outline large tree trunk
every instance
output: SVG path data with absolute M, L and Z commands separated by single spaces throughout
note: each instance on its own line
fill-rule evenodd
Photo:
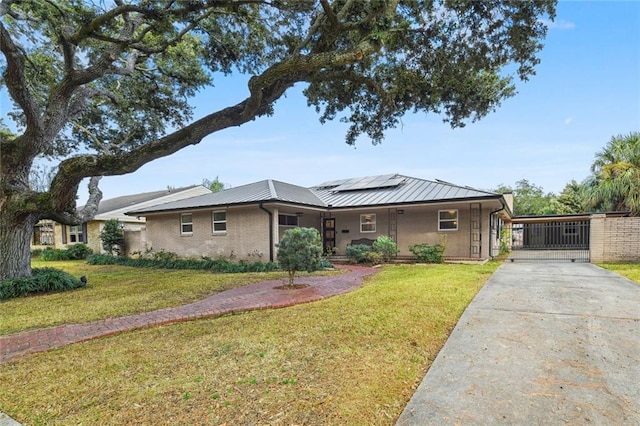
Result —
M 30 242 L 37 219 L 36 215 L 27 215 L 17 218 L 13 215 L 9 214 L 2 214 L 0 217 L 0 280 L 27 276 L 31 276 L 31 269 Z

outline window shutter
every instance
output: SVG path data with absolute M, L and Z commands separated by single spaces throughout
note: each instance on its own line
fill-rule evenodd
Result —
M 87 243 L 88 243 L 87 227 L 87 223 L 86 222 L 82 224 L 82 242 L 86 244 Z
M 62 230 L 62 244 L 66 244 L 67 242 L 67 229 L 66 225 L 62 224 L 61 228 Z

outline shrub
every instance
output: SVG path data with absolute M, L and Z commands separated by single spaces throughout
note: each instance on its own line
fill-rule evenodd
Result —
M 165 251 L 164 249 L 159 250 L 161 251 L 151 253 L 151 258 L 156 261 L 163 262 L 169 262 L 177 260 L 179 257 L 176 253 L 172 252 Z
M 381 261 L 388 262 L 395 256 L 397 255 L 399 251 L 395 242 L 391 238 L 384 236 L 379 236 L 374 242 L 372 246 L 373 250 L 381 255 Z
M 55 249 L 48 247 L 42 251 L 41 258 L 44 261 L 52 261 L 69 260 L 66 250 L 60 249 Z
M 441 263 L 445 260 L 443 256 L 445 249 L 445 245 L 441 244 L 430 245 L 425 243 L 412 245 L 408 248 L 416 258 L 418 262 L 429 263 Z
M 40 257 L 42 255 L 43 249 L 39 248 L 36 248 L 31 250 L 31 256 L 34 257 Z
M 334 265 L 325 257 L 321 257 L 321 258 L 316 268 L 317 270 L 326 269 L 333 269 L 334 267 Z
M 25 277 L 12 279 L 8 279 L 0 281 L 0 300 L 24 296 L 35 293 L 55 291 L 64 291 L 86 286 L 87 284 L 63 271 L 48 267 L 46 268 L 33 268 L 31 277 Z
M 376 265 L 380 264 L 384 262 L 384 258 L 383 254 L 377 251 L 373 250 L 372 250 L 365 254 L 365 263 Z
M 234 263 L 224 259 L 218 259 L 214 260 L 209 258 L 195 259 L 179 259 L 175 253 L 167 252 L 158 252 L 151 258 L 138 258 L 118 257 L 101 254 L 93 254 L 88 257 L 87 262 L 92 265 L 118 265 L 134 267 L 141 267 L 165 269 L 178 269 L 205 270 L 217 273 L 235 273 L 258 272 L 268 272 L 278 270 L 278 265 L 272 262 L 265 263 L 261 262 L 250 262 Z
M 113 256 L 114 252 L 118 255 L 124 254 L 125 250 L 125 246 L 124 227 L 122 223 L 116 219 L 112 219 L 105 222 L 104 226 L 100 234 L 103 249 L 109 254 Z
M 80 243 L 69 246 L 66 250 L 69 260 L 75 260 L 86 259 L 88 255 L 92 254 L 92 250 L 86 245 L 82 243 Z
M 368 253 L 372 252 L 372 247 L 368 245 L 364 244 L 353 244 L 346 247 L 346 254 L 350 262 L 355 263 L 364 263 L 368 262 Z
M 48 247 L 43 250 L 41 254 L 41 259 L 45 261 L 51 261 L 74 260 L 84 259 L 93 252 L 88 246 L 82 243 L 78 243 L 70 246 L 66 249 L 55 249 Z
M 322 255 L 322 242 L 320 234 L 315 228 L 311 228 L 297 227 L 286 231 L 283 236 L 278 245 L 278 261 L 281 268 L 287 270 L 289 274 L 289 285 L 293 285 L 295 273 L 302 270 L 310 272 L 316 270 Z
M 510 245 L 511 241 L 511 230 L 509 229 L 503 229 L 500 233 L 500 249 L 499 253 L 500 255 L 504 255 L 510 253 L 511 251 Z

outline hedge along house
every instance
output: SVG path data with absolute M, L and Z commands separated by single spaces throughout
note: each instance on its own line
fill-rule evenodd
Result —
M 32 249 L 41 249 L 46 247 L 59 248 L 64 248 L 77 243 L 85 243 L 96 253 L 104 252 L 100 236 L 105 222 L 112 219 L 116 219 L 122 223 L 125 235 L 126 252 L 142 251 L 146 248 L 145 241 L 145 233 L 146 225 L 143 218 L 125 215 L 125 212 L 134 208 L 143 208 L 159 204 L 210 193 L 209 189 L 200 185 L 185 187 L 175 188 L 129 195 L 102 200 L 95 216 L 92 220 L 76 226 L 67 226 L 48 220 L 40 221 L 34 228 L 34 233 L 32 239 Z
M 274 180 L 265 180 L 201 196 L 128 212 L 129 216 L 146 216 L 147 232 L 147 245 L 155 251 L 164 250 L 186 257 L 219 257 L 252 260 L 275 260 L 278 241 L 286 230 L 298 226 L 318 228 L 322 236 L 325 253 L 345 256 L 348 244 L 374 241 L 379 236 L 388 236 L 396 242 L 400 251 L 399 257 L 410 257 L 409 245 L 421 243 L 435 244 L 443 242 L 446 246 L 445 255 L 446 259 L 486 259 L 498 254 L 500 231 L 504 220 L 511 219 L 512 199 L 508 193 L 504 195 L 456 185 L 441 181 L 430 181 L 396 174 L 330 181 L 310 188 L 306 188 Z

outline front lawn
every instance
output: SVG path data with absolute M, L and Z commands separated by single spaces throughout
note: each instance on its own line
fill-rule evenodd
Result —
M 394 423 L 468 304 L 499 264 L 489 263 L 484 265 L 387 266 L 379 273 L 369 278 L 360 290 L 318 302 L 275 310 L 260 311 L 139 330 L 28 356 L 10 364 L 0 365 L 0 407 L 19 421 L 28 424 L 388 424 Z M 169 272 L 145 270 L 144 274 L 162 277 Z M 60 309 L 60 298 L 50 304 L 52 310 Z M 166 284 L 169 294 L 176 280 L 171 278 Z
M 599 266 L 617 273 L 626 277 L 635 282 L 640 283 L 640 264 L 636 263 L 616 263 L 614 264 L 599 264 Z
M 216 274 L 204 271 L 178 270 L 167 270 L 125 267 L 113 265 L 99 266 L 88 265 L 85 260 L 48 262 L 33 260 L 32 267 L 52 267 L 64 270 L 78 278 L 84 275 L 88 278 L 88 287 L 66 292 L 45 294 L 7 300 L 1 302 L 2 320 L 0 324 L 0 335 L 10 334 L 25 330 L 65 324 L 87 322 L 112 317 L 122 316 L 190 303 L 204 298 L 210 294 L 236 287 L 266 280 L 286 278 L 287 272 L 232 274 Z

